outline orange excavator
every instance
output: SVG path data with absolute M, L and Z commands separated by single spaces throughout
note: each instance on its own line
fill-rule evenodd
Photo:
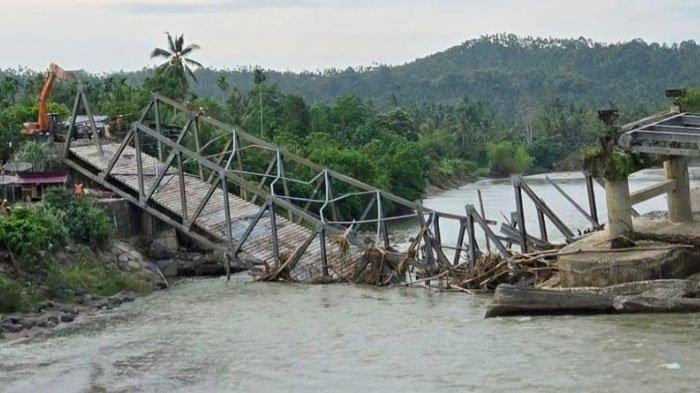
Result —
M 24 123 L 21 134 L 31 136 L 50 133 L 58 126 L 60 122 L 57 117 L 49 113 L 48 108 L 49 101 L 52 94 L 55 80 L 75 79 L 75 73 L 64 70 L 53 62 L 49 67 L 50 69 L 46 80 L 40 94 L 39 101 L 38 122 L 32 122 Z

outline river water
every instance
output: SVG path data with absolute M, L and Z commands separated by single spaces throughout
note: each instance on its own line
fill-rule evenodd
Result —
M 79 322 L 26 341 L 0 344 L 0 392 L 56 392 L 151 391 L 180 392 L 239 391 L 349 391 L 410 391 L 607 391 L 638 392 L 679 391 L 696 392 L 700 390 L 700 315 L 617 315 L 582 317 L 482 318 L 490 297 L 402 288 L 383 289 L 345 285 L 323 286 L 250 282 L 242 275 L 227 283 L 224 279 L 188 280 L 177 283 L 172 289 L 151 294 L 115 310 L 86 318 Z M 487 217 L 495 217 L 512 209 L 512 189 L 506 181 L 482 181 L 425 201 L 425 205 L 460 213 L 465 203 L 474 203 L 476 186 L 484 193 Z M 554 191 L 534 178 L 530 184 L 568 223 L 577 213 L 563 204 L 559 212 Z M 566 180 L 565 187 L 584 202 L 583 183 L 571 174 L 557 174 L 557 178 Z M 632 190 L 659 180 L 653 171 L 630 181 Z M 641 212 L 665 208 L 663 198 L 638 207 Z M 450 233 L 449 224 L 443 228 L 443 236 Z
M 476 189 L 481 190 L 484 203 L 484 211 L 487 218 L 501 222 L 515 210 L 515 201 L 514 190 L 509 179 L 484 179 L 424 200 L 423 204 L 427 207 L 440 211 L 465 215 L 465 204 L 472 204 L 479 211 L 479 203 Z M 575 234 L 593 226 L 590 222 L 550 184 L 545 181 L 545 175 L 554 181 L 584 209 L 588 212 L 589 206 L 586 188 L 583 176 L 580 172 L 562 172 L 543 175 L 525 176 L 526 183 Z M 648 169 L 634 174 L 628 179 L 631 192 L 656 184 L 663 179 L 662 169 Z M 527 232 L 539 237 L 539 228 L 535 206 L 523 191 L 523 200 Z M 660 210 L 667 210 L 667 197 L 662 195 L 633 206 L 640 214 Z M 604 224 L 607 215 L 604 188 L 594 183 L 594 191 L 599 220 Z M 455 235 L 445 240 L 456 242 L 456 236 L 458 225 L 457 221 L 442 220 L 440 225 L 442 234 Z M 547 233 L 551 242 L 564 242 L 564 237 L 549 220 L 546 220 Z M 700 167 L 691 167 L 689 171 L 691 179 L 691 187 L 700 187 Z M 477 230 L 478 239 L 483 248 L 484 240 L 480 230 Z M 494 232 L 498 232 L 498 227 L 494 227 Z

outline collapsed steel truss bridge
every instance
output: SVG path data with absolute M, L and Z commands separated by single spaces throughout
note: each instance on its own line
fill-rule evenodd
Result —
M 516 231 L 517 219 L 523 222 L 522 201 L 518 200 L 518 213 L 505 237 L 495 235 L 489 226 L 497 223 L 487 220 L 470 205 L 466 206 L 464 216 L 435 211 L 327 168 L 211 117 L 201 110 L 154 93 L 140 118 L 124 130 L 112 130 L 111 136 L 98 132 L 85 92 L 79 91 L 75 99 L 70 125 L 64 137 L 63 158 L 68 165 L 83 176 L 122 197 L 187 235 L 208 246 L 227 251 L 226 269 L 233 260 L 263 265 L 272 270 L 286 265 L 292 279 L 303 282 L 318 281 L 326 282 L 347 275 L 355 262 L 369 243 L 390 250 L 395 247 L 389 235 L 388 225 L 417 219 L 418 229 L 410 247 L 417 250 L 413 263 L 426 272 L 434 271 L 442 265 L 457 265 L 465 260 L 473 265 L 480 254 L 475 234 L 478 225 L 498 253 L 507 258 L 511 252 L 504 244 L 520 244 L 523 251 L 532 237 L 526 234 L 523 223 Z M 449 243 L 440 234 L 440 220 L 452 220 L 459 223 L 458 237 Z M 83 111 L 88 117 L 88 130 L 76 130 L 76 118 Z M 536 208 L 558 224 L 559 220 L 540 200 Z M 517 198 L 525 185 L 519 180 L 514 184 Z M 569 238 L 574 235 L 562 225 L 556 226 Z M 544 216 L 540 212 L 542 232 Z

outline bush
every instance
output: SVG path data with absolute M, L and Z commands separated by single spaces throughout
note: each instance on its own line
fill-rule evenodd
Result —
M 534 160 L 523 145 L 509 141 L 503 141 L 496 143 L 491 143 L 487 145 L 487 149 L 491 173 L 500 176 L 507 176 L 516 173 L 522 173 L 531 169 L 533 165 Z
M 76 240 L 97 246 L 105 246 L 112 236 L 114 231 L 113 224 L 109 217 L 104 210 L 99 207 L 91 197 L 85 196 L 76 197 L 71 191 L 63 188 L 53 188 L 46 191 L 44 198 L 43 204 L 50 209 L 60 209 L 65 211 L 65 222 L 70 237 Z
M 443 185 L 451 179 L 457 178 L 464 179 L 473 176 L 477 170 L 477 168 L 475 164 L 469 161 L 458 159 L 449 159 L 443 159 L 434 164 L 428 173 L 428 177 L 431 184 Z
M 28 304 L 29 304 L 28 297 L 20 285 L 0 275 L 0 312 L 5 313 L 11 313 L 21 311 L 27 308 Z
M 85 196 L 79 196 L 75 201 L 68 211 L 68 227 L 71 237 L 76 240 L 100 247 L 104 247 L 112 237 L 114 230 L 113 224 L 109 217 L 104 210 L 97 206 L 92 198 Z
M 680 105 L 683 111 L 694 113 L 700 113 L 700 89 L 690 89 L 684 98 L 680 100 Z
M 70 238 L 95 246 L 104 246 L 112 236 L 113 232 L 112 222 L 107 214 L 96 204 L 92 198 L 86 196 L 76 197 L 68 190 L 61 188 L 51 188 L 45 192 L 44 202 L 33 209 L 20 207 L 14 209 L 10 216 L 0 218 L 0 249 L 5 249 L 13 253 L 15 257 L 27 267 L 36 264 L 43 253 L 57 247 L 64 246 Z
M 13 253 L 15 257 L 25 263 L 33 264 L 37 261 L 43 251 L 47 251 L 55 246 L 65 245 L 67 238 L 67 234 L 60 214 L 50 209 L 38 209 L 16 208 L 10 217 L 0 218 L 0 247 Z
M 68 206 L 74 203 L 75 199 L 75 194 L 69 190 L 65 188 L 59 187 L 54 187 L 46 190 L 43 195 L 43 204 L 47 206 L 59 209 L 64 209 Z

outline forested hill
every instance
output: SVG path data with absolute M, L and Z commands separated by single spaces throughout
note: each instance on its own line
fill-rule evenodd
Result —
M 307 102 L 330 101 L 343 94 L 354 94 L 364 100 L 370 100 L 380 107 L 395 104 L 422 104 L 428 102 L 470 99 L 483 101 L 502 114 L 524 113 L 529 108 L 541 101 L 562 97 L 572 102 L 595 108 L 612 102 L 622 107 L 654 106 L 664 100 L 663 91 L 668 88 L 691 85 L 700 85 L 700 47 L 693 41 L 685 41 L 678 44 L 664 45 L 637 40 L 614 44 L 603 44 L 584 39 L 559 39 L 521 38 L 511 35 L 481 37 L 403 65 L 377 67 L 365 69 L 330 70 L 320 73 L 286 73 L 266 71 L 267 81 L 278 84 L 282 92 L 300 94 Z M 199 82 L 194 88 L 199 95 L 226 98 L 214 81 L 224 74 L 232 86 L 247 91 L 253 84 L 252 69 L 225 71 L 202 69 L 196 72 Z M 137 81 L 145 77 L 144 71 L 129 76 Z
M 403 65 L 297 73 L 266 70 L 267 82 L 275 84 L 285 93 L 301 95 L 307 102 L 331 101 L 342 95 L 352 94 L 381 108 L 402 105 L 419 105 L 444 101 L 459 101 L 465 98 L 484 102 L 501 115 L 523 115 L 542 102 L 564 97 L 570 103 L 592 108 L 607 106 L 611 102 L 621 107 L 656 106 L 664 101 L 663 90 L 670 88 L 700 85 L 700 46 L 691 40 L 670 45 L 644 42 L 640 40 L 611 44 L 597 43 L 583 38 L 571 39 L 521 38 L 513 35 L 493 35 L 470 40 L 462 44 Z M 253 83 L 253 67 L 230 70 L 198 69 L 195 73 L 199 82 L 192 87 L 197 95 L 226 100 L 231 93 L 218 88 L 216 80 L 224 75 L 231 86 L 243 91 L 251 90 Z M 140 84 L 153 72 L 152 68 L 123 74 L 134 84 Z
M 447 186 L 478 174 L 506 175 L 541 170 L 580 168 L 582 151 L 598 145 L 599 138 L 606 130 L 597 119 L 595 110 L 612 102 L 620 108 L 620 122 L 635 120 L 670 104 L 662 94 L 667 88 L 700 87 L 700 50 L 693 40 L 673 45 L 648 44 L 639 40 L 617 44 L 598 44 L 587 40 L 535 39 L 510 36 L 483 37 L 403 65 L 297 74 L 268 71 L 255 73 L 253 69 L 226 71 L 206 69 L 196 70 L 197 84 L 188 78 L 182 58 L 170 57 L 164 68 L 116 74 L 83 75 L 93 112 L 130 121 L 137 119 L 152 90 L 200 108 L 208 114 L 285 147 L 316 162 L 412 200 L 422 197 L 426 182 Z M 46 76 L 44 72 L 0 70 L 0 142 L 0 162 L 9 159 L 23 140 L 19 131 L 23 123 L 37 119 L 36 99 Z M 77 85 L 71 81 L 55 85 L 52 111 L 68 117 Z M 700 90 L 690 90 L 683 105 L 700 111 Z M 216 140 L 215 132 L 202 138 Z

